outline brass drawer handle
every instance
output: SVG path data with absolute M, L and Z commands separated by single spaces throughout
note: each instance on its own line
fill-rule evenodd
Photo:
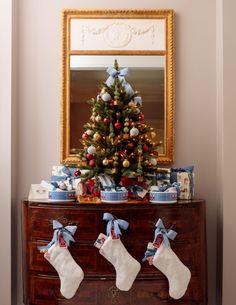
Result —
M 110 299 L 112 304 L 117 304 L 119 300 L 119 290 L 113 285 L 108 289 L 108 293 L 109 299 Z

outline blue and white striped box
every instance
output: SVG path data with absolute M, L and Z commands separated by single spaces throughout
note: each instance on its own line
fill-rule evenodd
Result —
M 107 203 L 123 203 L 128 201 L 128 191 L 126 190 L 118 191 L 114 191 L 110 190 L 112 191 L 101 191 L 101 201 Z
M 169 204 L 176 203 L 177 201 L 177 192 L 166 192 L 150 191 L 149 196 L 149 201 L 152 203 L 156 203 L 160 204 L 164 203 Z
M 76 200 L 76 195 L 75 191 L 66 191 L 58 190 L 48 191 L 48 201 L 66 201 L 71 202 Z

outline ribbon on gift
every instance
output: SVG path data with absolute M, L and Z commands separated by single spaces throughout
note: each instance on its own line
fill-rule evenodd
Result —
M 128 72 L 128 68 L 124 68 L 120 70 L 116 70 L 115 68 L 111 67 L 110 66 L 107 70 L 107 73 L 110 75 L 106 81 L 107 86 L 109 86 L 109 87 L 113 85 L 116 78 L 117 78 L 121 81 L 124 88 L 126 92 L 129 96 L 132 96 L 134 93 L 134 91 L 129 83 L 125 80 L 125 76 L 126 76 Z
M 100 182 L 104 188 L 106 187 L 110 187 L 114 185 L 114 180 L 109 176 L 105 174 L 102 174 L 98 176 L 98 178 Z
M 49 244 L 45 246 L 38 246 L 38 249 L 41 250 L 48 250 L 53 244 L 57 244 L 58 243 L 59 235 L 63 238 L 65 242 L 68 247 L 70 246 L 70 242 L 75 242 L 75 241 L 73 237 L 77 229 L 77 226 L 67 226 L 63 227 L 63 226 L 59 221 L 55 220 L 53 220 L 53 228 L 54 232 L 53 237 Z
M 156 227 L 154 235 L 154 244 L 156 240 L 158 235 L 162 235 L 163 237 L 163 242 L 164 246 L 169 247 L 170 247 L 169 239 L 174 240 L 177 234 L 178 233 L 171 229 L 169 229 L 167 230 L 164 225 L 162 220 L 160 219 L 159 219 L 156 224 L 155 227 Z
M 166 192 L 175 191 L 173 190 L 174 188 L 177 192 L 178 194 L 180 191 L 180 183 L 175 182 L 171 184 L 170 183 L 166 183 L 159 186 L 151 186 L 150 191 L 155 192 Z
M 139 191 L 141 192 L 143 191 L 143 187 L 135 184 L 136 185 L 128 186 L 127 185 L 126 189 L 131 191 L 133 195 L 133 197 L 137 198 L 139 197 L 138 193 Z
M 115 237 L 122 235 L 120 228 L 124 230 L 125 230 L 128 228 L 129 224 L 127 221 L 120 219 L 116 219 L 112 214 L 108 213 L 104 213 L 103 216 L 103 220 L 108 221 L 106 231 L 107 236 L 112 236 L 112 230 L 114 233 Z

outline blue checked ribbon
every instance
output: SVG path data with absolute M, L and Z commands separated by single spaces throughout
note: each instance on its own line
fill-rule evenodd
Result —
M 161 219 L 159 219 L 155 225 L 156 227 L 154 235 L 154 242 L 152 243 L 155 243 L 157 236 L 161 234 L 163 237 L 163 245 L 167 247 L 170 247 L 169 239 L 174 240 L 177 234 L 178 233 L 171 229 L 167 230 L 166 230 L 163 223 Z M 145 253 L 144 252 L 144 257 L 142 260 L 142 261 L 146 261 L 148 257 L 154 256 L 158 248 L 153 248 L 155 249 L 149 248 L 148 247 Z
M 112 214 L 108 213 L 104 213 L 103 216 L 103 220 L 108 221 L 106 231 L 107 236 L 111 236 L 112 234 L 112 229 L 114 229 L 114 235 L 117 237 L 121 235 L 122 235 L 120 228 L 121 228 L 124 230 L 126 230 L 128 228 L 129 224 L 127 221 L 120 219 L 116 219 Z
M 125 79 L 125 77 L 128 73 L 128 68 L 124 68 L 120 70 L 116 70 L 115 68 L 111 67 L 110 66 L 107 70 L 107 73 L 110 75 L 106 81 L 107 86 L 111 87 L 114 83 L 116 77 L 117 78 L 121 81 L 122 81 L 122 84 L 126 92 L 129 96 L 132 96 L 134 93 L 134 91 L 131 86 Z
M 178 233 L 171 229 L 167 230 L 166 230 L 163 223 L 161 219 L 159 219 L 156 224 L 155 226 L 156 228 L 154 235 L 154 242 L 159 234 L 161 234 L 163 237 L 163 243 L 166 247 L 170 247 L 169 239 L 174 240 L 177 234 Z
M 50 243 L 46 246 L 38 246 L 38 249 L 41 250 L 48 250 L 53 244 L 57 244 L 58 242 L 59 235 L 61 235 L 65 241 L 67 246 L 69 246 L 71 241 L 75 242 L 73 236 L 75 233 L 77 229 L 77 226 L 69 226 L 63 227 L 63 225 L 59 222 L 57 220 L 53 220 L 53 228 L 54 232 L 53 237 Z

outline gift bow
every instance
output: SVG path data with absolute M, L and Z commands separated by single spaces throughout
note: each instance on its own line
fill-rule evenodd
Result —
M 143 187 L 135 184 L 136 185 L 128 186 L 127 185 L 126 189 L 130 190 L 133 194 L 135 197 L 138 197 L 138 192 L 141 191 L 142 192 L 143 191 Z
M 178 233 L 171 229 L 167 230 L 166 230 L 163 223 L 161 219 L 159 219 L 156 224 L 155 226 L 156 228 L 154 236 L 154 244 L 156 240 L 158 235 L 162 235 L 163 237 L 163 243 L 166 247 L 170 247 L 169 239 L 174 240 L 177 234 Z
M 112 228 L 114 231 L 114 235 L 117 237 L 122 234 L 120 230 L 120 228 L 121 228 L 125 230 L 128 228 L 129 224 L 127 221 L 120 219 L 115 219 L 113 215 L 109 213 L 104 213 L 103 218 L 103 220 L 108 221 L 106 230 L 107 234 L 107 236 L 111 236 L 112 234 Z
M 75 242 L 73 236 L 75 233 L 77 229 L 77 226 L 67 226 L 63 227 L 63 226 L 59 221 L 55 220 L 53 220 L 53 228 L 54 232 L 53 237 L 50 243 L 46 246 L 38 246 L 38 249 L 41 250 L 48 250 L 53 244 L 57 244 L 58 242 L 59 235 L 61 235 L 65 241 L 67 246 L 70 246 L 70 242 L 72 241 Z
M 62 172 L 68 177 L 72 177 L 73 175 L 71 171 L 68 167 L 65 166 L 62 168 Z
M 131 96 L 132 94 L 133 96 L 134 92 L 130 84 L 125 80 L 125 76 L 126 76 L 128 72 L 128 68 L 124 68 L 120 70 L 116 70 L 115 68 L 110 67 L 107 69 L 107 73 L 110 75 L 106 81 L 107 86 L 111 87 L 114 83 L 116 77 L 117 78 L 121 81 L 122 81 L 122 84 L 125 89 L 126 93 Z

